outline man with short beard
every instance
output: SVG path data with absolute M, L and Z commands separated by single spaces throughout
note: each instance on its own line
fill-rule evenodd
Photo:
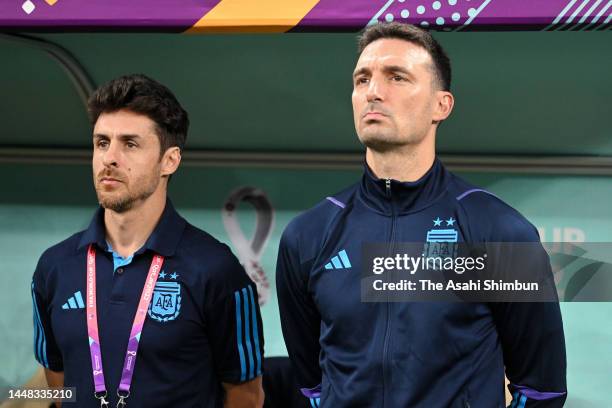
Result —
M 513 408 L 562 406 L 566 397 L 566 364 L 564 336 L 559 305 L 556 299 L 543 303 L 455 302 L 399 302 L 362 300 L 362 268 L 368 267 L 362 247 L 367 243 L 383 243 L 386 249 L 399 242 L 421 243 L 419 248 L 453 247 L 457 243 L 528 242 L 540 259 L 549 260 L 539 242 L 537 231 L 522 215 L 495 196 L 468 183 L 449 172 L 436 157 L 435 140 L 438 127 L 451 113 L 455 100 L 450 90 L 451 74 L 450 61 L 441 47 L 427 31 L 406 24 L 374 24 L 366 29 L 359 41 L 359 57 L 353 73 L 352 99 L 355 128 L 360 141 L 366 146 L 364 172 L 361 182 L 327 198 L 292 221 L 283 233 L 279 250 L 276 280 L 283 335 L 302 391 L 313 408 L 498 408 L 504 406 L 504 372 L 510 381 Z M 551 278 L 550 265 L 543 264 L 540 273 Z
M 87 229 L 46 250 L 40 258 L 32 282 L 34 308 L 35 356 L 44 367 L 49 386 L 76 387 L 77 407 L 117 406 L 156 407 L 261 407 L 263 403 L 261 380 L 263 356 L 263 333 L 256 288 L 228 247 L 185 221 L 175 210 L 167 196 L 168 181 L 179 167 L 189 125 L 188 115 L 169 89 L 144 75 L 130 75 L 115 79 L 99 88 L 90 98 L 88 107 L 93 127 L 93 181 L 100 206 Z

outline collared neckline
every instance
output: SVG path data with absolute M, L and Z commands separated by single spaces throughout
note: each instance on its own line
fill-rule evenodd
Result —
M 398 215 L 418 211 L 430 205 L 444 193 L 450 179 L 450 174 L 436 156 L 430 169 L 420 178 L 413 182 L 403 182 L 392 179 L 381 179 L 376 176 L 366 163 L 364 163 L 364 172 L 359 190 L 362 200 L 371 208 L 386 215 L 394 214 Z
M 140 254 L 148 250 L 163 256 L 172 256 L 176 251 L 186 224 L 186 222 L 176 211 L 170 200 L 167 198 L 164 210 L 155 228 L 145 243 L 134 255 Z M 80 250 L 94 242 L 100 249 L 107 250 L 104 221 L 104 208 L 100 206 L 96 211 L 88 227 L 84 232 L 78 245 L 76 250 Z

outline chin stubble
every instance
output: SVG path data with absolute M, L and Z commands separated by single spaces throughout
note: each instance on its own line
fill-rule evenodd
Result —
M 155 191 L 159 183 L 153 183 L 148 186 L 149 188 L 137 194 L 132 194 L 128 191 L 125 196 L 116 198 L 104 198 L 101 193 L 98 192 L 98 200 L 100 205 L 104 208 L 118 213 L 122 213 L 128 211 L 133 208 L 135 203 L 139 201 L 143 201 L 150 197 Z

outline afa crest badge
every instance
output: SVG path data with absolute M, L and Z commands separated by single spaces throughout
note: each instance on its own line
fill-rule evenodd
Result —
M 447 220 L 441 220 L 439 217 L 433 220 L 434 225 L 433 229 L 427 231 L 426 242 L 423 255 L 427 257 L 436 258 L 444 258 L 448 257 L 455 258 L 457 254 L 458 231 L 453 228 L 456 221 L 452 216 Z M 443 228 L 442 224 L 443 222 L 447 223 Z M 441 227 L 438 229 L 434 228 L 436 227 Z
M 151 318 L 160 322 L 165 322 L 173 320 L 179 315 L 181 306 L 181 287 L 178 282 L 158 281 L 155 286 L 152 299 L 149 307 L 148 314 Z

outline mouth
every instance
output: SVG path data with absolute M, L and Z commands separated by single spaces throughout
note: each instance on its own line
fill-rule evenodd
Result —
M 377 111 L 368 111 L 370 112 L 366 112 L 363 116 L 364 119 L 369 120 L 374 119 L 378 119 L 386 117 L 387 115 Z
M 115 186 L 122 182 L 121 181 L 117 179 L 110 177 L 103 177 L 99 179 L 99 183 L 103 186 Z

